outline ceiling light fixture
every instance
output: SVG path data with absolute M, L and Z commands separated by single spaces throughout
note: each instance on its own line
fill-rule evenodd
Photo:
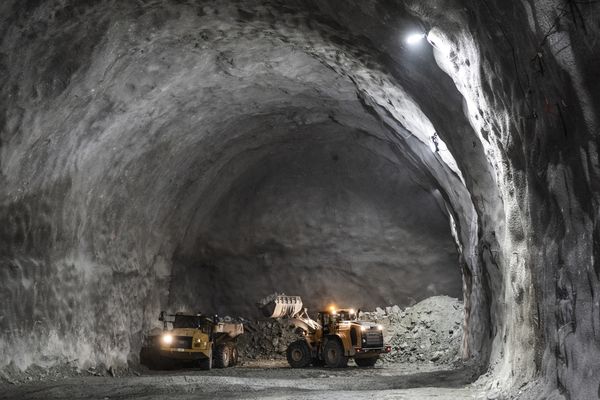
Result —
M 410 45 L 415 45 L 422 41 L 422 40 L 426 38 L 426 33 L 412 33 L 414 34 L 410 34 L 406 39 L 406 43 Z

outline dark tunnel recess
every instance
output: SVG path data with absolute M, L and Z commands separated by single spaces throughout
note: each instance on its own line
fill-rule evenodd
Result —
M 228 165 L 223 168 L 217 182 L 210 183 L 208 191 L 220 193 L 214 202 L 200 201 L 175 254 L 169 301 L 175 309 L 196 305 L 216 312 L 252 316 L 259 312 L 252 300 L 275 291 L 301 294 L 309 308 L 315 310 L 327 304 L 347 304 L 355 308 L 372 309 L 383 304 L 409 305 L 428 296 L 444 294 L 460 298 L 462 286 L 456 248 L 443 202 L 436 189 L 405 160 L 398 158 L 390 144 L 378 138 L 331 123 L 309 126 L 296 134 L 289 134 L 279 142 L 236 155 L 232 162 L 247 166 Z M 221 185 L 229 185 L 228 190 L 216 189 Z

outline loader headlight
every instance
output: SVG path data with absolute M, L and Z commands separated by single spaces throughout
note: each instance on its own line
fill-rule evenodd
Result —
M 361 326 L 361 331 L 363 331 L 363 332 L 367 330 L 368 328 L 365 326 Z
M 168 345 L 172 344 L 173 340 L 173 336 L 169 334 L 166 334 L 162 336 L 162 342 L 167 345 Z

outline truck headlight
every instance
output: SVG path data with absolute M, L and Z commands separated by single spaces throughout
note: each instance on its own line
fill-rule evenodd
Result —
M 172 344 L 173 340 L 173 336 L 169 334 L 166 334 L 162 336 L 162 342 L 167 345 L 168 345 Z
M 381 325 L 377 325 L 377 329 L 380 331 L 384 330 L 383 329 L 383 326 Z

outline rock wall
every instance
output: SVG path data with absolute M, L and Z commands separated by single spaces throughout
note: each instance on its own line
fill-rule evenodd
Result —
M 599 311 L 597 261 L 593 246 L 598 217 L 598 195 L 596 182 L 599 170 L 596 157 L 598 142 L 598 98 L 593 95 L 597 73 L 589 70 L 599 52 L 592 39 L 598 32 L 599 7 L 592 3 L 570 4 L 548 1 L 506 5 L 484 2 L 466 10 L 462 16 L 439 16 L 440 3 L 415 7 L 433 25 L 428 37 L 434 44 L 436 61 L 452 78 L 465 100 L 465 112 L 486 149 L 486 156 L 496 172 L 496 183 L 500 191 L 505 217 L 504 230 L 494 228 L 496 216 L 489 213 L 490 199 L 483 198 L 474 202 L 482 223 L 495 238 L 491 243 L 483 233 L 480 243 L 483 260 L 492 269 L 500 269 L 503 287 L 492 309 L 492 319 L 497 321 L 492 356 L 493 386 L 504 387 L 525 382 L 540 371 L 545 375 L 547 386 L 545 396 L 565 396 L 569 398 L 595 398 L 598 394 L 599 378 L 597 319 Z M 489 20 L 492 28 L 480 22 Z
M 143 332 L 154 325 L 157 311 L 170 304 L 194 306 L 179 283 L 202 270 L 197 266 L 224 260 L 241 268 L 255 262 L 272 263 L 282 244 L 313 235 L 313 228 L 273 221 L 310 217 L 298 206 L 285 216 L 261 219 L 262 211 L 294 195 L 286 177 L 298 171 L 288 164 L 311 137 L 327 138 L 327 146 L 306 153 L 322 164 L 336 139 L 352 137 L 363 150 L 351 150 L 353 157 L 370 152 L 391 163 L 383 171 L 406 166 L 421 188 L 431 226 L 438 226 L 446 211 L 459 254 L 465 304 L 463 353 L 489 368 L 490 385 L 502 392 L 543 375 L 546 395 L 593 399 L 599 388 L 600 277 L 598 123 L 598 27 L 600 4 L 593 2 L 462 0 L 385 2 L 243 0 L 227 2 L 197 1 L 5 1 L 0 6 L 0 285 L 0 362 L 24 368 L 33 364 L 121 365 L 135 359 Z M 381 180 L 380 161 L 371 178 L 345 179 L 343 190 L 330 189 L 335 167 L 319 177 L 319 184 L 346 215 L 371 203 L 380 205 L 370 215 L 414 235 L 422 217 L 399 221 L 404 207 L 392 208 L 396 181 Z M 371 217 L 356 242 L 372 244 L 383 275 L 399 264 L 391 247 L 375 239 L 388 229 L 373 229 Z M 324 265 L 333 253 L 323 248 L 312 255 L 304 246 L 300 256 L 274 260 L 281 264 Z M 245 274 L 219 274 L 213 268 L 207 282 L 242 288 Z M 437 256 L 449 261 L 448 227 L 426 231 L 426 242 L 446 241 Z M 355 251 L 342 272 L 364 270 L 363 254 L 346 240 L 337 248 Z M 323 212 L 326 201 L 315 204 L 313 217 L 333 230 L 337 219 Z M 427 32 L 427 40 L 412 48 L 402 40 L 413 31 Z M 239 295 L 233 290 L 209 304 L 238 304 Z M 387 286 L 377 301 L 403 297 L 402 291 Z M 279 227 L 291 235 L 279 235 L 276 249 L 263 245 Z M 357 223 L 346 217 L 338 233 L 358 232 Z M 250 181 L 265 194 L 246 202 Z M 439 194 L 444 204 L 440 207 L 423 193 Z M 258 212 L 252 216 L 238 211 L 246 204 Z M 324 266 L 330 280 L 341 274 Z M 386 190 L 365 190 L 363 181 Z M 369 201 L 355 201 L 358 192 L 369 197 Z M 276 170 L 264 168 L 269 159 Z M 276 278 L 291 282 L 286 273 Z

